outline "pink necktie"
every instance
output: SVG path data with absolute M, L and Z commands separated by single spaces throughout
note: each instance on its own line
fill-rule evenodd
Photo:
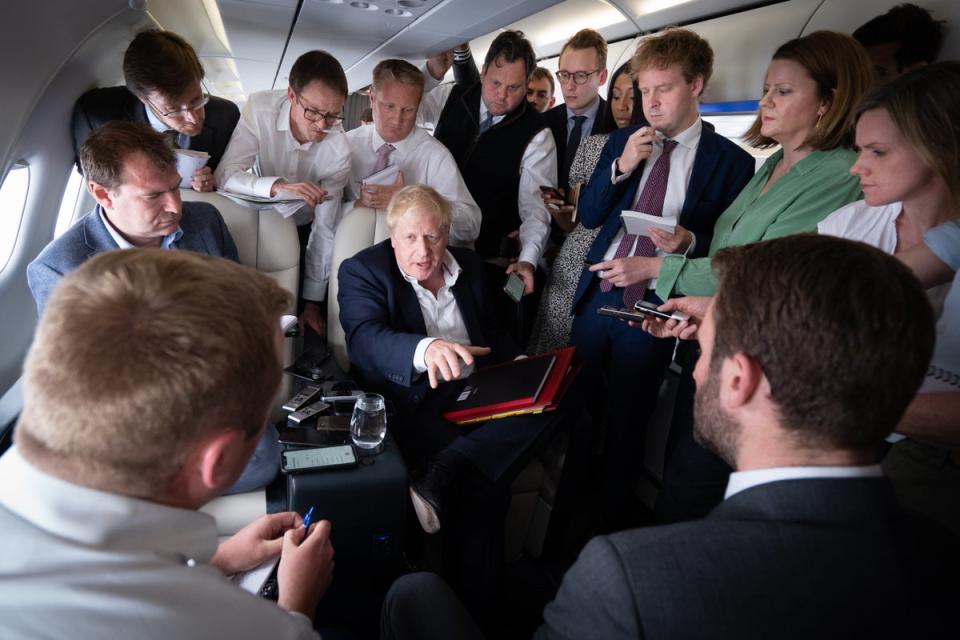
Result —
M 390 154 L 395 150 L 394 146 L 388 143 L 384 143 L 377 149 L 377 160 L 373 170 L 370 175 L 376 174 L 384 169 L 388 166 L 389 158 Z
M 656 161 L 634 206 L 634 210 L 656 216 L 661 216 L 668 183 L 670 167 L 669 157 L 678 142 L 668 139 L 663 142 L 663 151 Z M 651 257 L 656 255 L 656 248 L 650 237 L 625 233 L 614 255 L 614 259 L 626 257 L 636 239 L 636 245 L 631 255 L 638 256 Z M 625 308 L 633 308 L 636 302 L 642 299 L 646 291 L 645 281 L 625 287 L 623 299 Z M 613 284 L 607 280 L 600 282 L 601 291 L 608 292 L 613 288 Z

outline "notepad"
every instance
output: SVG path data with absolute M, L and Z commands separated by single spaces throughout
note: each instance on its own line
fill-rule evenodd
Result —
M 670 233 L 674 233 L 677 222 L 677 218 L 656 216 L 640 212 L 628 210 L 623 210 L 621 214 L 621 219 L 626 230 L 629 234 L 649 236 L 649 228 L 657 228 L 662 229 Z
M 399 171 L 399 165 L 391 165 L 378 172 L 372 174 L 363 180 L 363 184 L 378 185 L 391 185 L 395 184 Z
M 177 164 L 177 171 L 181 178 L 180 186 L 186 188 L 191 188 L 191 179 L 194 173 L 205 166 L 209 160 L 209 155 L 207 152 L 184 149 L 176 149 L 175 152 Z

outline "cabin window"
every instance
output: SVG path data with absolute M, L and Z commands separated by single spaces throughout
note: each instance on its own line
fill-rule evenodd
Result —
M 5 268 L 12 254 L 19 231 L 23 215 L 29 183 L 29 167 L 22 165 L 15 165 L 6 175 L 0 188 L 0 272 Z
M 82 176 L 79 172 L 76 167 L 74 167 L 65 188 L 58 214 L 54 235 L 54 239 L 58 237 L 71 226 L 74 219 L 79 199 L 83 193 L 82 189 L 83 183 Z

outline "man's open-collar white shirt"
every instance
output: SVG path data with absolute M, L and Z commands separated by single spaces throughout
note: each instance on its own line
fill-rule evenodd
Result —
M 389 157 L 389 165 L 397 165 L 403 174 L 405 185 L 421 184 L 432 187 L 451 204 L 450 244 L 454 246 L 472 248 L 480 230 L 481 212 L 462 179 L 454 158 L 445 146 L 419 127 L 415 127 L 404 140 L 390 143 L 394 148 Z M 377 151 L 385 142 L 376 130 L 376 125 L 358 127 L 345 134 L 351 150 L 351 176 L 347 186 L 347 197 L 349 201 L 344 206 L 343 216 L 353 209 L 354 201 L 358 199 L 360 186 L 363 180 L 372 173 L 377 161 Z
M 556 147 L 550 128 L 546 126 L 528 142 L 522 157 L 518 201 L 518 210 L 521 223 L 519 229 L 520 253 L 518 259 L 536 266 L 546 246 L 550 234 L 551 216 L 541 196 L 540 185 L 557 186 L 558 173 Z M 436 125 L 454 85 L 447 83 L 438 86 L 423 97 L 418 115 L 418 124 L 432 123 Z M 488 111 L 481 96 L 478 122 L 482 123 L 486 119 Z M 493 117 L 493 123 L 498 124 L 506 114 Z M 496 188 L 495 184 L 488 188 Z
M 327 192 L 325 201 L 313 208 L 305 206 L 293 216 L 298 225 L 307 224 L 312 218 L 313 224 L 304 267 L 303 297 L 308 300 L 323 301 L 330 270 L 334 233 L 339 219 L 344 190 L 350 175 L 350 148 L 340 126 L 328 129 L 324 140 L 300 144 L 293 135 L 290 126 L 291 104 L 285 90 L 258 92 L 250 95 L 215 175 L 216 184 L 223 189 L 240 194 L 269 197 L 272 186 L 280 177 L 290 182 L 316 182 Z
M 268 601 L 245 592 L 208 564 L 218 545 L 215 520 L 207 514 L 89 488 L 52 476 L 29 463 L 14 446 L 0 460 L 0 526 L 4 538 L 0 553 L 0 627 L 12 637 L 126 638 L 139 637 L 187 638 L 201 640 L 216 638 L 318 638 L 306 616 L 291 614 Z
M 425 353 L 430 344 L 436 339 L 440 339 L 465 345 L 470 345 L 470 339 L 465 322 L 454 295 L 452 289 L 457 282 L 462 270 L 459 264 L 449 251 L 446 249 L 440 266 L 444 277 L 444 283 L 435 295 L 425 288 L 413 277 L 405 273 L 398 263 L 401 275 L 412 287 L 416 295 L 424 321 L 427 336 L 418 342 L 413 359 L 413 368 L 419 373 L 426 372 Z M 461 377 L 466 377 L 473 369 L 472 365 L 461 368 Z

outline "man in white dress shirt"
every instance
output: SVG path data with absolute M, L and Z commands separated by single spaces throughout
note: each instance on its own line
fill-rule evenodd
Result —
M 303 199 L 305 204 L 294 216 L 300 230 L 302 283 L 300 294 L 305 302 L 300 325 L 306 325 L 319 335 L 325 335 L 325 323 L 320 304 L 325 298 L 332 253 L 334 232 L 339 219 L 342 197 L 350 172 L 349 148 L 340 125 L 348 87 L 343 69 L 334 57 L 324 51 L 310 51 L 300 56 L 291 68 L 287 91 L 260 91 L 250 96 L 215 176 L 218 187 L 236 193 L 265 197 L 284 195 Z
M 303 528 L 301 516 L 291 512 L 263 516 L 218 546 L 214 518 L 196 510 L 234 484 L 260 438 L 282 374 L 280 318 L 290 296 L 267 276 L 227 260 L 188 251 L 139 250 L 102 252 L 65 276 L 50 298 L 25 364 L 23 411 L 16 426 L 14 446 L 0 460 L 0 525 L 4 540 L 0 556 L 0 635 L 6 637 L 135 638 L 319 638 L 311 624 L 315 608 L 332 577 L 333 561 L 329 521 Z M 278 605 L 250 594 L 225 579 L 280 555 Z
M 444 145 L 416 125 L 416 118 L 424 87 L 424 74 L 408 62 L 397 59 L 389 59 L 379 63 L 374 69 L 372 86 L 369 95 L 374 123 L 374 127 L 359 127 L 345 134 L 351 150 L 351 177 L 347 189 L 349 203 L 345 205 L 344 216 L 356 205 L 385 209 L 393 195 L 406 184 L 429 185 L 451 204 L 452 220 L 449 234 L 451 245 L 471 248 L 479 233 L 481 218 L 480 210 L 464 183 L 453 157 Z M 369 176 L 391 166 L 398 166 L 399 174 L 387 184 L 367 182 Z
M 494 40 L 487 53 L 478 83 L 441 84 L 424 97 L 418 116 L 421 122 L 436 123 L 435 137 L 451 150 L 467 186 L 482 211 L 482 223 L 475 250 L 484 258 L 516 257 L 517 261 L 507 266 L 506 272 L 515 272 L 523 279 L 525 295 L 534 291 L 534 272 L 549 237 L 551 217 L 541 197 L 540 185 L 556 186 L 557 165 L 555 144 L 545 120 L 525 99 L 527 83 L 536 66 L 534 53 L 530 44 L 519 31 L 504 31 Z M 515 252 L 507 247 L 515 237 L 519 242 L 519 251 Z

